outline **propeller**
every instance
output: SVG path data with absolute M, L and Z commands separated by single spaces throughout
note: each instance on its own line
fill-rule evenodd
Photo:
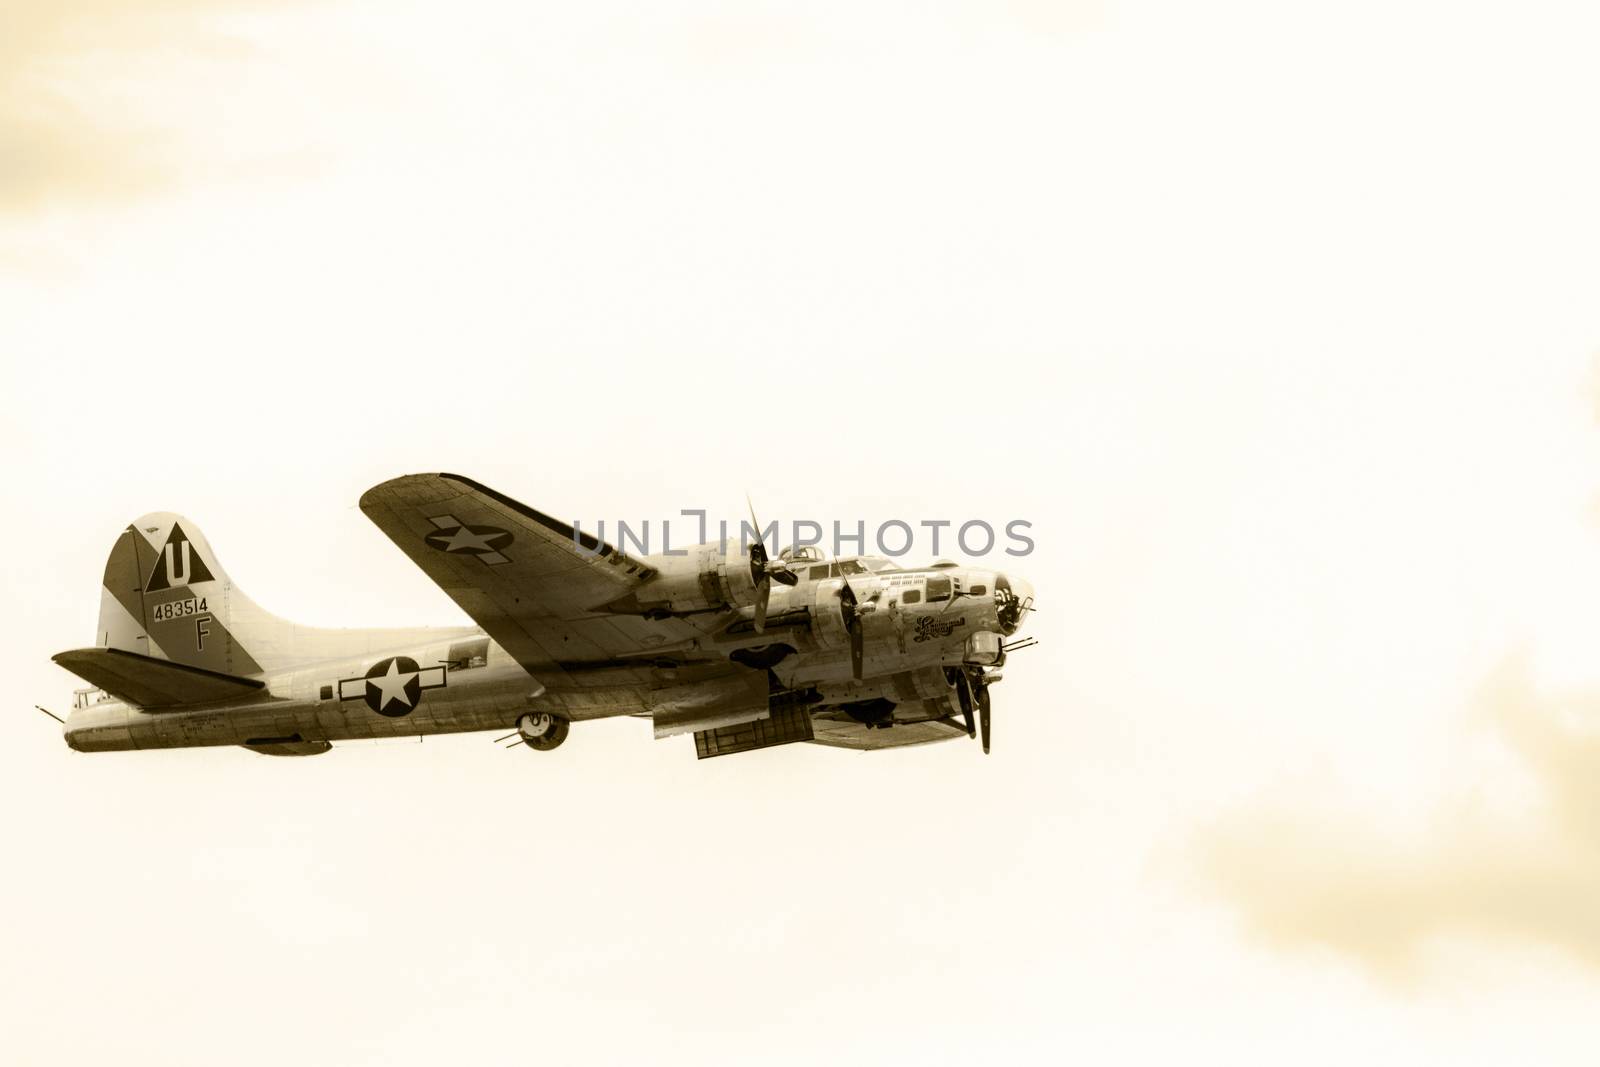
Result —
M 750 506 L 752 524 L 757 538 L 749 548 L 751 578 L 755 586 L 754 625 L 756 633 L 763 633 L 765 625 L 772 580 L 791 588 L 798 584 L 799 578 L 783 559 L 773 560 L 769 558 L 765 544 L 761 537 L 761 529 L 752 504 L 747 495 L 747 502 Z

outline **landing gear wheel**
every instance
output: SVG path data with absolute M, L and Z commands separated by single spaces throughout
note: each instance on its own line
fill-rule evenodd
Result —
M 539 751 L 546 751 L 556 748 L 565 740 L 570 728 L 570 721 L 546 712 L 530 712 L 522 715 L 517 721 L 517 731 L 524 744 Z

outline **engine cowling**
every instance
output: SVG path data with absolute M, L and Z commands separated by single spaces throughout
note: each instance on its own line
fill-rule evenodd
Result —
M 644 614 L 672 614 L 753 607 L 757 599 L 757 584 L 751 568 L 751 554 L 741 548 L 736 538 L 725 543 L 713 542 L 688 547 L 682 555 L 648 557 L 648 562 L 658 572 L 627 598 L 608 606 L 613 610 Z

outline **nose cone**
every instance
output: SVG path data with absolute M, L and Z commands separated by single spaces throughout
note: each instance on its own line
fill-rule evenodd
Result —
M 1024 618 L 1027 611 L 1031 609 L 1034 599 L 1034 588 L 1028 580 L 1020 577 L 1012 576 L 1010 580 L 1014 592 L 1024 609 Z

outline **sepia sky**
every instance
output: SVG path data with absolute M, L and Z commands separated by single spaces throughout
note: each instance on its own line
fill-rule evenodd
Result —
M 1600 960 L 1600 207 L 1598 17 L 1582 4 L 1010 2 L 598 5 L 68 0 L 12 6 L 0 20 L 0 439 L 9 464 L 0 585 L 8 680 L 2 692 L 0 1032 L 19 1063 L 846 1062 L 1300 1062 L 1593 1063 Z M 355 508 L 368 485 L 422 469 L 458 471 L 566 519 L 659 519 L 692 507 L 737 520 L 748 490 L 764 518 L 1032 521 L 1037 551 L 1010 566 L 1038 587 L 1037 648 L 1014 657 L 996 694 L 994 755 L 966 743 L 864 755 L 796 745 L 707 763 L 633 719 L 582 725 L 556 753 L 499 752 L 483 734 L 342 747 L 314 760 L 273 760 L 231 749 L 77 755 L 32 704 L 63 711 L 77 682 L 48 657 L 92 642 L 100 572 L 117 530 L 145 511 L 176 510 L 200 525 L 236 582 L 272 612 L 319 625 L 459 624 L 464 618 Z

